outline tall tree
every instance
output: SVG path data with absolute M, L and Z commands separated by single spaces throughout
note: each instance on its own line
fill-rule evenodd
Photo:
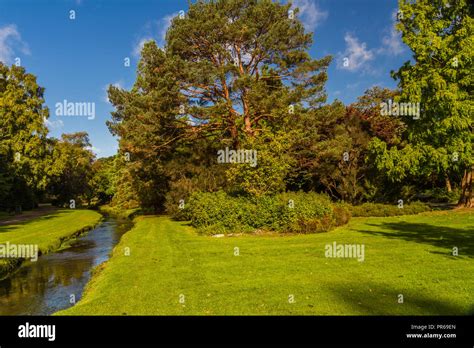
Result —
M 264 141 L 252 139 L 258 137 L 267 138 L 271 142 L 274 134 L 291 124 L 296 117 L 295 110 L 305 110 L 319 106 L 325 100 L 324 87 L 330 56 L 317 61 L 311 58 L 308 51 L 312 43 L 312 34 L 306 33 L 300 21 L 289 14 L 290 4 L 282 4 L 268 0 L 215 0 L 190 3 L 188 13 L 174 18 L 166 36 L 167 43 L 162 50 L 153 42 L 145 43 L 139 65 L 137 79 L 132 90 L 126 91 L 111 87 L 108 96 L 115 107 L 109 127 L 113 133 L 120 136 L 120 154 L 130 154 L 130 160 L 126 165 L 142 203 L 157 208 L 163 204 L 164 195 L 170 186 L 170 178 L 176 175 L 169 173 L 167 163 L 179 156 L 195 160 L 198 152 L 202 163 L 209 165 L 215 164 L 217 150 L 227 147 L 236 148 L 258 144 L 263 151 Z M 277 160 L 284 166 L 281 158 L 260 162 L 260 167 L 246 172 L 247 178 L 233 171 L 229 172 L 230 185 L 265 177 Z M 259 184 L 247 187 L 248 192 L 264 192 L 269 189 Z
M 463 192 L 460 203 L 471 207 L 474 203 L 472 197 L 472 173 L 474 169 L 474 158 L 472 148 L 473 132 L 472 117 L 474 113 L 473 94 L 473 50 L 474 36 L 473 7 L 465 0 L 418 0 L 414 1 L 400 0 L 397 27 L 401 32 L 403 41 L 413 50 L 413 61 L 406 62 L 393 76 L 398 80 L 401 94 L 397 101 L 421 104 L 421 115 L 418 119 L 404 118 L 407 128 L 405 135 L 408 144 L 402 148 L 388 145 L 383 141 L 375 140 L 372 145 L 374 152 L 378 154 L 376 161 L 378 168 L 386 172 L 392 180 L 399 181 L 411 176 L 423 177 L 427 178 L 434 175 L 449 179 L 464 172 L 464 178 L 461 184 Z
M 326 100 L 323 88 L 326 80 L 326 69 L 330 61 L 330 56 L 319 60 L 312 59 L 308 52 L 312 42 L 312 33 L 306 33 L 302 24 L 297 17 L 298 9 L 295 18 L 289 15 L 291 4 L 281 4 L 268 0 L 218 0 L 216 1 L 198 1 L 190 7 L 184 18 L 176 17 L 173 21 L 166 36 L 167 40 L 166 50 L 177 75 L 182 104 L 186 106 L 186 115 L 194 124 L 194 129 L 219 132 L 221 137 L 227 138 L 234 147 L 238 146 L 242 137 L 256 135 L 264 125 L 271 125 L 278 128 L 288 122 L 289 106 L 305 102 L 313 107 Z
M 0 62 L 0 209 L 11 209 L 15 207 L 32 208 L 36 203 L 36 192 L 46 189 L 47 179 L 44 174 L 45 169 L 46 143 L 47 130 L 44 120 L 49 117 L 49 111 L 44 105 L 44 88 L 38 86 L 35 75 L 26 72 L 24 68 L 13 65 L 9 67 Z

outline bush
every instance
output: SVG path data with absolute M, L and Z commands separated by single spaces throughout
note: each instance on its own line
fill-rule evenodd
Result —
M 214 193 L 196 193 L 191 196 L 188 204 L 185 209 L 185 215 L 189 217 L 193 226 L 203 230 L 213 229 L 215 233 L 238 232 L 247 232 L 253 229 L 249 223 L 251 211 L 250 203 L 243 198 L 230 197 L 222 191 Z
M 265 196 L 257 198 L 237 197 L 230 196 L 220 191 L 215 193 L 196 193 L 191 196 L 188 204 L 185 209 L 185 215 L 189 216 L 191 222 L 200 232 L 208 234 L 226 233 L 253 232 L 257 230 L 266 230 L 280 232 L 309 233 L 328 231 L 332 228 L 346 223 L 350 218 L 350 212 L 346 205 L 333 205 L 327 196 L 315 193 L 284 193 L 271 196 Z
M 441 203 L 456 203 L 459 199 L 461 194 L 459 190 L 455 189 L 449 192 L 444 188 L 436 188 L 432 189 L 426 190 L 420 194 L 416 195 L 416 199 L 424 202 Z
M 341 203 L 335 203 L 333 209 L 333 214 L 335 221 L 335 225 L 337 226 L 341 226 L 347 224 L 352 216 L 352 214 L 350 208 L 351 207 L 349 204 Z
M 375 203 L 366 203 L 356 206 L 351 206 L 350 209 L 353 217 L 382 217 L 393 216 L 408 215 L 417 214 L 423 212 L 430 211 L 431 209 L 427 204 L 420 202 L 414 202 L 409 204 L 405 204 L 403 208 L 399 208 L 397 204 L 392 205 Z

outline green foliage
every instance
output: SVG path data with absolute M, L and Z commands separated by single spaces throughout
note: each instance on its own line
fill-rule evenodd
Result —
M 289 111 L 290 105 L 302 112 L 325 101 L 324 86 L 330 56 L 319 60 L 312 59 L 308 52 L 313 36 L 305 32 L 301 21 L 287 17 L 290 5 L 266 0 L 230 0 L 190 3 L 185 18 L 174 17 L 166 36 L 167 43 L 163 49 L 158 48 L 155 42 L 149 42 L 144 45 L 135 84 L 129 92 L 110 86 L 109 98 L 116 109 L 112 114 L 112 121 L 108 123 L 110 130 L 120 138 L 120 154 L 130 153 L 130 161 L 123 166 L 130 187 L 125 192 L 135 192 L 134 197 L 141 206 L 160 212 L 165 207 L 167 211 L 175 213 L 179 201 L 187 199 L 195 190 L 212 191 L 223 190 L 257 196 L 285 191 L 285 180 L 293 159 L 288 152 L 290 136 L 284 128 L 293 122 L 294 116 Z M 216 166 L 216 151 L 227 148 L 259 151 L 259 163 L 256 168 L 238 164 Z M 117 194 L 124 198 L 121 189 L 117 185 Z M 216 175 L 202 173 L 215 170 Z
M 393 181 L 401 181 L 411 177 L 428 178 L 435 176 L 448 179 L 460 176 L 466 170 L 470 171 L 474 160 L 472 145 L 473 136 L 472 129 L 472 116 L 474 112 L 474 104 L 472 99 L 473 71 L 474 23 L 472 7 L 466 0 L 452 1 L 436 1 L 424 0 L 416 1 L 400 0 L 397 28 L 401 31 L 403 40 L 413 51 L 413 62 L 407 62 L 393 75 L 399 82 L 401 93 L 396 101 L 421 103 L 421 112 L 419 120 L 405 117 L 406 130 L 403 136 L 405 142 L 395 147 L 378 139 L 373 139 L 371 146 L 377 168 Z
M 403 208 L 399 208 L 397 204 L 390 205 L 386 204 L 374 203 L 366 203 L 356 206 L 350 207 L 351 214 L 355 217 L 379 217 L 396 216 L 418 214 L 424 212 L 430 211 L 431 209 L 429 206 L 421 202 L 414 202 L 412 203 L 403 205 Z
M 90 151 L 91 146 L 87 132 L 79 132 L 70 134 L 63 134 L 61 140 L 53 140 L 52 165 L 48 168 L 51 182 L 49 189 L 49 193 L 54 197 L 54 202 L 59 205 L 67 206 L 71 200 L 75 201 L 77 205 L 84 203 L 91 203 L 93 195 L 91 184 L 93 177 L 93 171 L 92 166 L 94 158 L 94 154 Z
M 32 208 L 37 202 L 38 193 L 46 188 L 48 178 L 45 174 L 46 159 L 47 155 L 46 141 L 47 129 L 43 121 L 49 117 L 49 111 L 44 105 L 44 88 L 38 86 L 35 76 L 25 72 L 25 68 L 14 65 L 9 67 L 0 62 L 0 209 L 14 210 L 21 208 Z
M 93 175 L 89 183 L 91 187 L 91 193 L 93 204 L 100 205 L 108 204 L 116 193 L 116 181 L 115 162 L 118 156 L 113 156 L 105 158 L 101 158 L 95 161 L 92 165 Z
M 257 164 L 254 168 L 248 163 L 230 164 L 226 172 L 226 177 L 228 181 L 229 190 L 234 193 L 243 193 L 252 196 L 259 197 L 265 195 L 272 195 L 284 191 L 286 184 L 285 180 L 294 161 L 289 152 L 291 141 L 291 134 L 283 131 L 272 134 L 269 132 L 262 134 L 257 138 L 249 138 L 241 147 L 245 149 L 250 149 L 256 152 Z
M 372 161 L 367 161 L 369 144 L 372 139 L 382 139 L 390 143 L 398 143 L 403 124 L 398 120 L 380 114 L 379 105 L 380 101 L 396 95 L 396 91 L 375 87 L 366 91 L 359 101 L 347 107 L 338 100 L 333 103 L 300 115 L 293 125 L 297 131 L 293 136 L 292 152 L 297 162 L 287 181 L 290 189 L 323 190 L 333 198 L 352 203 L 373 199 L 387 188 L 376 172 Z
M 281 232 L 310 233 L 327 231 L 333 227 L 347 223 L 350 217 L 347 207 L 340 205 L 334 206 L 327 196 L 314 193 L 292 192 L 268 196 L 250 198 L 246 197 L 232 197 L 220 191 L 215 193 L 196 193 L 191 196 L 189 203 L 185 208 L 183 215 L 190 219 L 193 226 L 198 227 L 201 232 L 210 234 L 258 232 L 258 230 L 265 230 Z
M 428 189 L 416 195 L 416 198 L 420 200 L 420 201 L 436 203 L 457 203 L 459 199 L 460 195 L 460 191 L 457 189 L 455 189 L 450 192 L 444 188 L 434 188 L 432 189 Z

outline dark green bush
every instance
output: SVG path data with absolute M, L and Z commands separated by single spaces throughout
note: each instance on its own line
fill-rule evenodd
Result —
M 454 189 L 449 193 L 446 188 L 432 188 L 434 189 L 425 190 L 421 193 L 416 195 L 416 199 L 424 202 L 441 203 L 457 203 L 460 197 L 460 190 Z
M 414 202 L 409 204 L 404 204 L 403 208 L 399 208 L 397 204 L 390 205 L 386 204 L 374 203 L 366 203 L 356 206 L 351 206 L 350 209 L 353 217 L 384 217 L 391 216 L 410 215 L 417 214 L 423 212 L 430 211 L 431 209 L 427 204 L 420 202 Z
M 345 205 L 333 205 L 327 196 L 315 193 L 285 193 L 257 198 L 237 197 L 230 196 L 221 191 L 213 193 L 194 193 L 190 198 L 185 210 L 185 215 L 189 217 L 192 224 L 202 232 L 208 234 L 250 232 L 258 230 L 266 230 L 280 232 L 311 233 L 327 231 L 334 227 L 346 223 L 350 218 L 350 211 Z

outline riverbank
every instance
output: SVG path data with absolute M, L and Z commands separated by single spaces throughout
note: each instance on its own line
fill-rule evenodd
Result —
M 41 216 L 25 222 L 0 226 L 0 244 L 19 245 L 34 245 L 38 247 L 39 254 L 45 254 L 60 249 L 67 242 L 73 239 L 97 225 L 102 220 L 102 215 L 95 211 L 89 210 L 58 209 Z M 0 279 L 4 278 L 17 269 L 21 264 L 23 260 L 16 258 L 4 258 L 0 260 Z
M 185 223 L 172 221 L 166 217 L 136 217 L 134 228 L 125 234 L 114 250 L 112 256 L 91 279 L 80 302 L 70 309 L 58 312 L 57 315 L 461 315 L 473 312 L 474 279 L 468 276 L 474 271 L 474 237 L 472 233 L 474 214 L 470 209 L 384 218 L 354 218 L 349 224 L 327 233 L 284 236 L 245 236 L 217 238 L 197 235 L 194 229 Z M 351 257 L 328 256 L 327 248 L 333 244 L 363 246 L 364 254 Z M 458 248 L 459 256 L 453 256 L 453 247 Z
M 127 219 L 131 220 L 141 212 L 140 208 L 127 209 L 125 210 L 115 207 L 108 205 L 103 205 L 98 207 L 98 209 L 102 214 L 109 215 L 122 219 Z

